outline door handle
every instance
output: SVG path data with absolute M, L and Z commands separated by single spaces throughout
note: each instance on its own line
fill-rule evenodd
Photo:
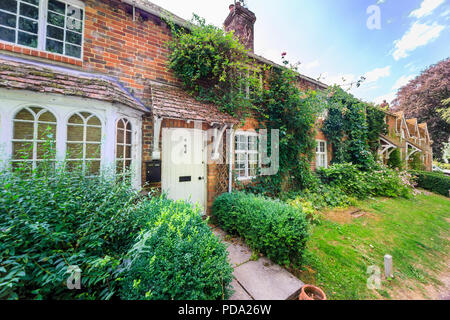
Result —
M 198 180 L 204 180 L 204 177 L 199 177 Z

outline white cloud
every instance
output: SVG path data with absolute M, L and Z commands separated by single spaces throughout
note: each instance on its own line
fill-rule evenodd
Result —
M 382 4 L 386 2 L 386 0 L 379 0 L 375 3 L 378 5 Z
M 410 13 L 410 17 L 412 17 L 421 18 L 429 15 L 438 7 L 446 1 L 444 0 L 424 0 L 421 4 L 420 8 L 419 8 L 415 10 Z
M 410 75 L 408 76 L 402 76 L 398 79 L 394 85 L 393 84 L 392 90 L 396 90 L 395 91 L 401 88 L 407 84 L 413 79 L 415 78 L 415 75 Z
M 391 66 L 387 66 L 383 68 L 377 68 L 371 71 L 368 72 L 363 76 L 367 79 L 362 83 L 372 83 L 376 82 L 381 78 L 390 76 L 391 72 Z
M 409 52 L 413 51 L 417 48 L 426 45 L 434 40 L 439 37 L 440 33 L 445 29 L 445 26 L 440 25 L 435 22 L 431 25 L 424 23 L 414 22 L 410 29 L 405 33 L 401 39 L 394 41 L 395 50 L 392 55 L 396 61 L 409 56 Z

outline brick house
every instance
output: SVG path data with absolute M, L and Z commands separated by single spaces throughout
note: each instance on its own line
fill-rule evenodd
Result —
M 76 164 L 93 174 L 110 167 L 118 176 L 131 168 L 133 185 L 137 188 L 159 187 L 173 199 L 190 199 L 208 210 L 217 195 L 232 189 L 234 176 L 244 183 L 252 178 L 260 165 L 257 149 L 259 124 L 255 118 L 237 119 L 223 113 L 214 105 L 197 101 L 181 88 L 179 82 L 166 66 L 168 50 L 165 44 L 171 37 L 171 33 L 163 18 L 169 16 L 178 25 L 189 28 L 188 22 L 145 0 L 1 0 L 0 5 L 0 158 L 2 165 L 24 162 L 34 169 L 42 159 L 40 150 L 48 129 L 56 145 L 56 160 L 66 160 L 68 164 Z M 233 30 L 250 51 L 249 56 L 257 63 L 279 68 L 277 64 L 253 53 L 256 15 L 238 3 L 230 6 L 224 25 L 225 30 Z M 430 142 L 426 125 L 410 123 L 416 130 L 417 141 L 411 141 L 408 124 L 403 127 L 408 137 L 398 141 L 391 136 L 382 137 L 383 148 L 379 153 L 386 158 L 393 147 L 406 143 L 406 148 L 417 148 L 423 150 L 426 163 L 431 163 L 430 149 L 422 149 Z M 313 169 L 328 166 L 332 157 L 331 146 L 320 129 L 323 119 L 319 119 L 317 126 L 317 140 L 316 159 L 311 165 Z M 298 73 L 298 86 L 303 89 L 322 90 L 328 88 L 325 84 Z M 26 145 L 30 145 L 28 157 L 24 159 L 19 151 Z M 170 156 L 176 152 L 182 154 L 181 161 L 174 163 Z M 187 166 L 183 158 L 196 159 Z M 387 114 L 388 123 L 392 122 L 391 114 Z
M 379 155 L 386 164 L 392 152 L 396 149 L 400 149 L 401 159 L 405 161 L 407 165 L 411 162 L 413 155 L 417 153 L 420 154 L 420 158 L 426 170 L 431 172 L 432 168 L 433 155 L 431 146 L 433 142 L 430 138 L 426 122 L 419 124 L 417 119 L 406 119 L 402 111 L 393 113 L 386 110 L 386 122 L 388 129 L 387 135 L 383 135 L 380 137 L 381 147 L 379 151 Z

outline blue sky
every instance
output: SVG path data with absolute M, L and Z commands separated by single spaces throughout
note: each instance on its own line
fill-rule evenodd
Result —
M 247 0 L 248 6 L 257 16 L 255 28 L 255 53 L 263 56 L 276 62 L 280 62 L 281 53 L 286 51 L 291 62 L 301 62 L 300 72 L 329 84 L 344 84 L 344 88 L 350 88 L 347 84 L 356 81 L 363 75 L 368 79 L 358 88 L 352 87 L 351 92 L 360 98 L 369 101 L 380 103 L 385 99 L 389 102 L 395 97 L 396 91 L 430 65 L 450 56 L 450 0 L 272 0 Z M 186 19 L 191 19 L 193 11 L 211 23 L 221 27 L 227 15 L 229 6 L 234 0 L 149 0 Z M 380 28 L 368 28 L 367 21 L 376 13 L 376 9 L 380 14 Z

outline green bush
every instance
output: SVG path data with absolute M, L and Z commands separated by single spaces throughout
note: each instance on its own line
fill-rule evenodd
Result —
M 404 164 L 401 158 L 401 154 L 399 149 L 397 147 L 390 155 L 387 164 L 389 168 L 394 169 L 398 168 L 397 169 L 401 170 L 404 168 Z
M 227 232 L 232 234 L 236 234 L 242 237 L 250 247 L 264 254 L 275 263 L 286 265 L 293 264 L 298 266 L 301 262 L 307 240 L 309 236 L 308 223 L 305 214 L 299 210 L 292 207 L 281 201 L 272 200 L 259 196 L 238 192 L 239 193 L 224 194 L 218 197 L 213 204 L 213 213 L 217 219 L 219 225 Z
M 361 199 L 365 199 L 369 197 L 381 196 L 394 197 L 409 197 L 411 193 L 410 183 L 405 175 L 398 171 L 392 170 L 380 165 L 375 165 L 369 170 L 364 171 L 360 170 L 358 166 L 347 163 L 342 164 L 336 164 L 326 169 L 322 168 L 316 171 L 323 183 L 340 188 L 347 195 Z
M 416 177 L 416 182 L 417 180 L 418 187 L 449 197 L 450 183 L 450 177 L 442 173 L 429 172 L 421 171 L 411 171 L 411 174 Z
M 231 282 L 233 270 L 227 260 L 227 251 L 225 245 L 214 235 L 202 219 L 199 209 L 182 202 L 174 202 L 163 199 L 154 199 L 142 205 L 145 212 L 158 211 L 156 220 L 148 224 L 150 227 L 142 231 L 138 237 L 137 241 L 126 257 L 130 260 L 122 285 L 121 298 L 129 300 L 144 299 L 159 300 L 210 300 L 227 299 L 231 292 L 229 286 Z
M 196 211 L 185 204 L 181 212 L 171 201 L 142 197 L 125 182 L 118 182 L 106 177 L 88 177 L 77 171 L 67 172 L 62 165 L 55 169 L 50 163 L 44 164 L 30 176 L 20 169 L 0 172 L 0 299 L 108 299 L 118 297 L 122 283 L 118 280 L 127 276 L 125 258 L 135 245 L 137 235 L 153 232 L 166 244 L 171 239 L 171 246 L 176 247 L 178 256 L 194 256 L 203 263 L 195 268 L 198 285 L 184 286 L 192 298 L 196 296 L 215 299 L 222 296 L 217 294 L 231 281 L 224 270 L 221 282 L 213 273 L 230 268 L 224 256 L 224 247 L 214 237 Z M 81 271 L 81 290 L 70 290 L 66 287 L 69 266 L 78 266 Z M 174 265 L 165 271 L 166 278 L 180 277 L 185 273 L 192 283 L 192 264 L 179 264 L 177 270 Z M 163 264 L 169 257 L 160 249 L 155 257 L 155 264 Z M 171 293 L 172 284 L 168 282 L 158 290 Z M 170 230 L 177 230 L 183 234 L 179 237 Z M 140 299 L 146 298 L 135 293 L 133 298 Z M 154 270 L 141 270 L 145 273 L 154 274 Z M 182 228 L 177 225 L 184 221 L 187 227 Z M 168 235 L 161 235 L 161 230 L 167 230 Z M 168 252 L 176 252 L 167 245 Z
M 413 170 L 417 171 L 421 171 L 425 170 L 425 166 L 421 159 L 421 153 L 415 153 L 412 157 L 412 158 L 409 164 L 410 169 Z

